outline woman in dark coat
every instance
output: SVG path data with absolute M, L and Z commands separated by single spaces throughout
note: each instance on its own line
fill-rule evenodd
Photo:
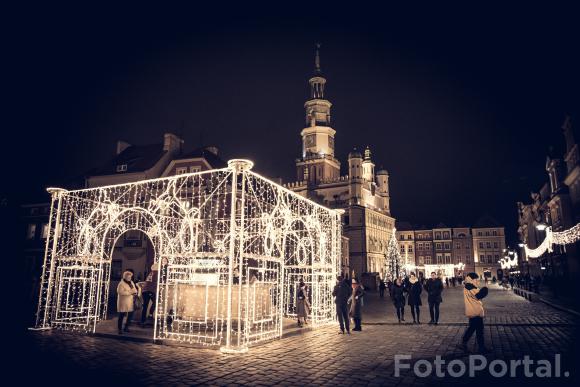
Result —
M 349 314 L 353 318 L 355 325 L 354 331 L 362 331 L 362 325 L 361 327 L 362 317 L 362 299 L 364 295 L 364 291 L 362 286 L 358 282 L 355 278 L 352 281 L 352 294 L 350 300 L 351 304 Z
M 392 299 L 394 306 L 396 310 L 397 316 L 399 323 L 404 320 L 405 294 L 406 290 L 400 278 L 397 278 L 394 283 L 392 287 Z
M 408 284 L 408 290 L 407 288 L 408 296 L 408 304 L 411 308 L 411 311 L 413 319 L 413 323 L 420 324 L 420 306 L 422 305 L 421 298 L 422 287 L 421 283 L 415 275 L 414 273 L 411 273 Z

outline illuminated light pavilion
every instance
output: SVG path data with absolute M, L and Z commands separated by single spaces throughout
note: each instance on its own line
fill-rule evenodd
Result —
M 137 230 L 146 234 L 154 246 L 158 280 L 153 339 L 218 346 L 225 352 L 243 352 L 252 344 L 283 336 L 284 318 L 295 318 L 297 284 L 303 279 L 310 289 L 311 325 L 317 326 L 334 321 L 335 312 L 332 292 L 339 270 L 342 226 L 339 211 L 328 209 L 252 172 L 252 161 L 237 159 L 229 161 L 226 168 L 116 185 L 70 191 L 51 187 L 51 209 L 36 324 L 37 329 L 62 329 L 94 334 L 99 323 L 107 318 L 113 249 L 118 238 L 128 230 Z

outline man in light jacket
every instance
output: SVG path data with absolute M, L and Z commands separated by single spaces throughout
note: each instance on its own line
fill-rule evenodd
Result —
M 463 336 L 462 343 L 459 345 L 462 350 L 467 351 L 467 343 L 475 331 L 479 353 L 484 353 L 488 352 L 484 345 L 484 326 L 483 322 L 484 312 L 483 304 L 481 300 L 488 295 L 488 288 L 486 287 L 479 288 L 475 285 L 475 281 L 480 277 L 475 273 L 469 273 L 466 277 L 464 283 L 464 293 L 465 313 L 469 320 L 469 325 Z

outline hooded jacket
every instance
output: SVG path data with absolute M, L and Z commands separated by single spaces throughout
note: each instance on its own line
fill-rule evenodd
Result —
M 487 296 L 488 292 L 488 287 L 477 288 L 470 277 L 466 277 L 464 284 L 464 293 L 465 313 L 468 318 L 477 317 L 484 317 L 484 310 L 483 306 L 482 299 Z

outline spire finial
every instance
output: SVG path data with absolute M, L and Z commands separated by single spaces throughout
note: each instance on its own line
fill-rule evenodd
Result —
M 320 71 L 321 73 L 320 64 L 320 56 L 319 52 L 320 48 L 320 43 L 316 43 L 315 60 L 315 71 L 319 73 Z

